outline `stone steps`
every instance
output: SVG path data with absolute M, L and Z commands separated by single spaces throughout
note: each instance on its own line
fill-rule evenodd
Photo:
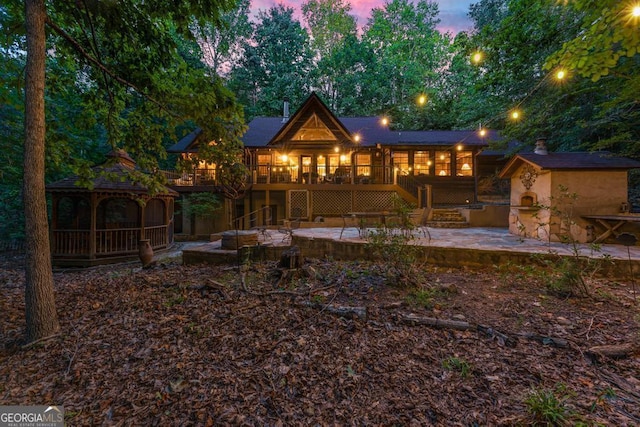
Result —
M 434 209 L 432 213 L 431 219 L 427 223 L 427 227 L 440 228 L 465 228 L 469 227 L 469 225 L 464 217 L 460 213 L 457 209 Z

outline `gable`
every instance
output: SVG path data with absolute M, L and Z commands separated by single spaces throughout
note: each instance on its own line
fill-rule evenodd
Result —
M 273 137 L 267 144 L 269 146 L 286 146 L 290 148 L 297 147 L 301 148 L 331 146 L 336 144 L 347 145 L 353 144 L 351 134 L 335 115 L 331 112 L 314 92 L 309 97 Z
M 297 132 L 293 135 L 292 140 L 295 141 L 337 141 L 336 137 L 326 124 L 314 113 Z

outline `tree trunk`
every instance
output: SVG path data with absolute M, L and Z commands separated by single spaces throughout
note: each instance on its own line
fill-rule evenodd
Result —
M 45 106 L 44 102 L 46 39 L 45 27 L 46 9 L 44 0 L 25 0 L 25 7 L 27 47 L 27 59 L 25 73 L 25 128 L 23 192 L 25 213 L 26 247 L 25 277 L 26 281 L 25 297 L 26 325 L 26 341 L 31 342 L 55 334 L 59 329 L 59 325 L 55 305 L 52 266 L 51 262 L 45 186 Z

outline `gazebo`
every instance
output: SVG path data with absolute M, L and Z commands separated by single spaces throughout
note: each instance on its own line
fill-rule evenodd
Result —
M 57 266 L 73 266 L 82 267 L 119 262 L 134 259 L 138 256 L 140 241 L 148 240 L 154 251 L 165 249 L 173 243 L 173 227 L 174 199 L 179 194 L 168 188 L 162 193 L 151 196 L 146 187 L 130 178 L 130 173 L 137 167 L 135 162 L 124 150 L 117 150 L 108 154 L 109 159 L 103 164 L 94 168 L 96 177 L 92 182 L 91 189 L 77 186 L 78 176 L 73 176 L 48 185 L 47 192 L 51 194 L 52 201 L 51 230 L 51 248 L 53 264 Z

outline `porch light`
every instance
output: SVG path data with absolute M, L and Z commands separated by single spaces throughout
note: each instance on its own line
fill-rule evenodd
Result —
M 334 147 L 334 152 L 337 153 L 341 152 L 340 151 L 340 148 L 337 146 Z
M 440 160 L 445 160 L 445 155 L 443 154 L 440 155 Z
M 346 160 L 346 154 L 345 156 L 344 154 L 340 156 L 340 160 L 341 162 L 345 162 Z
M 457 148 L 458 151 L 461 151 L 463 148 L 461 144 L 458 144 L 456 148 Z
M 389 119 L 385 116 L 383 116 L 380 121 L 380 123 L 384 126 L 388 126 L 389 122 Z
M 287 162 L 288 160 L 288 155 L 284 154 L 281 156 L 281 160 L 284 162 Z
M 481 128 L 479 131 L 479 135 L 482 137 L 486 136 L 487 131 L 485 130 L 487 129 Z
M 360 134 L 355 134 L 353 137 L 355 142 L 360 142 L 361 138 Z

